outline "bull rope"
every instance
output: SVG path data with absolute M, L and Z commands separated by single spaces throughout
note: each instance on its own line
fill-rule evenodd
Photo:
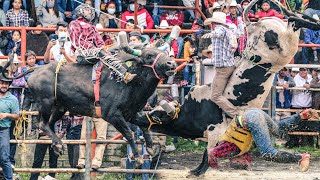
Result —
M 21 134 L 23 129 L 23 140 L 21 144 L 22 152 L 25 153 L 27 152 L 26 143 L 25 144 L 26 138 L 26 123 L 32 122 L 31 121 L 27 116 L 27 111 L 25 110 L 23 110 L 20 114 L 19 118 L 15 121 L 16 124 L 13 130 L 13 134 L 15 137 L 15 139 L 18 143 L 18 138 Z
M 57 68 L 56 66 L 55 77 L 54 90 L 54 94 L 56 100 L 57 98 L 57 90 L 58 76 L 61 66 L 64 66 L 62 65 L 66 64 L 67 61 L 64 59 L 62 61 L 61 59 L 58 63 Z

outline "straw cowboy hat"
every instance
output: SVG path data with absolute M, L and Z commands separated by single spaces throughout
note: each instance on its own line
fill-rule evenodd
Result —
M 208 11 L 209 11 L 210 14 L 212 14 L 215 9 L 221 9 L 221 6 L 217 3 L 219 2 L 215 2 L 213 5 L 213 7 L 210 7 Z
M 171 25 L 170 27 L 167 21 L 168 20 L 163 20 L 161 21 L 159 26 L 156 26 L 156 28 L 161 29 L 171 29 L 172 27 Z
M 207 19 L 204 21 L 204 25 L 208 25 L 212 23 L 212 22 L 221 24 L 227 26 L 229 26 L 226 23 L 226 14 L 222 12 L 213 12 L 212 17 Z
M 208 57 L 208 55 L 211 51 L 212 53 L 212 44 L 210 44 L 207 49 L 203 50 L 202 53 L 203 56 Z

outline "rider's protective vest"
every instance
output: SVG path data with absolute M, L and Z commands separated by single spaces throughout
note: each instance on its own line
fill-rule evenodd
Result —
M 240 127 L 237 127 L 237 125 L 235 119 L 238 120 L 236 116 L 230 123 L 228 127 L 225 132 L 220 139 L 220 141 L 226 141 L 232 143 L 233 143 L 242 151 L 236 156 L 239 156 L 249 151 L 252 145 L 252 142 L 253 140 L 251 132 L 248 131 Z M 241 118 L 241 116 L 239 117 Z M 241 121 L 241 119 L 239 120 Z

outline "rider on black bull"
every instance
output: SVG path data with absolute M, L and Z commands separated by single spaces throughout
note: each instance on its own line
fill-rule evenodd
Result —
M 89 5 L 85 4 L 80 4 L 76 9 L 76 14 L 78 18 L 70 23 L 69 27 L 70 38 L 72 42 L 72 47 L 75 51 L 77 56 L 77 63 L 94 64 L 100 60 L 111 69 L 113 74 L 118 78 L 115 79 L 122 81 L 122 80 L 126 83 L 130 82 L 136 75 L 134 74 L 130 74 L 120 63 L 114 62 L 112 58 L 109 53 L 102 49 L 105 45 L 103 40 L 95 26 L 90 23 L 93 18 L 94 18 L 95 14 L 94 10 Z

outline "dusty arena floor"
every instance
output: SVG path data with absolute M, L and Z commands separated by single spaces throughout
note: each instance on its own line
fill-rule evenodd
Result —
M 159 169 L 170 169 L 160 173 L 158 177 L 161 179 L 175 180 L 194 179 L 215 179 L 219 180 L 234 179 L 240 180 L 245 179 L 251 180 L 252 179 L 257 179 L 268 180 L 275 179 L 304 180 L 320 180 L 320 158 L 311 158 L 311 165 L 308 171 L 303 173 L 299 172 L 299 168 L 297 164 L 283 164 L 265 161 L 253 155 L 252 160 L 251 169 L 250 171 L 236 170 L 230 169 L 228 166 L 228 160 L 220 161 L 219 170 L 216 170 L 209 168 L 205 175 L 198 177 L 189 176 L 189 170 L 196 168 L 201 162 L 202 154 L 188 153 L 183 152 L 181 153 L 175 153 L 163 154 L 160 162 L 159 163 Z

